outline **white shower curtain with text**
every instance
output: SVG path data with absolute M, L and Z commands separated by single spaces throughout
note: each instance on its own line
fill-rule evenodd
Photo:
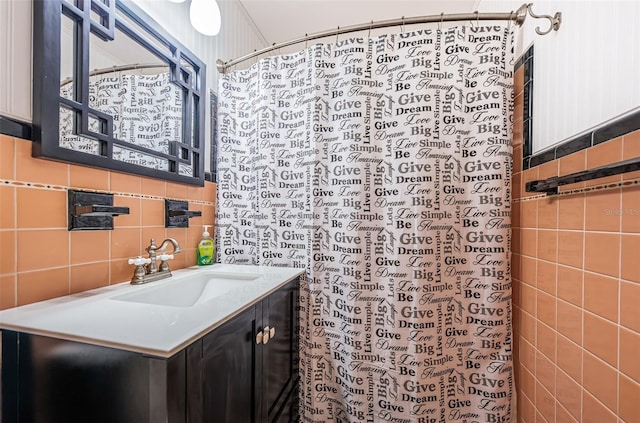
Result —
M 509 422 L 513 395 L 510 258 L 511 140 L 513 65 L 510 29 L 502 26 L 475 26 L 349 39 L 332 44 L 320 44 L 294 54 L 264 59 L 246 70 L 225 75 L 220 82 L 217 240 L 221 262 L 307 268 L 300 299 L 300 408 L 302 422 Z

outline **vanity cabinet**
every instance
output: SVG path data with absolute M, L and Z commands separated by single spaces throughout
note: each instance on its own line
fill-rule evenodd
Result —
M 130 351 L 7 330 L 2 331 L 2 421 L 16 423 L 156 423 L 160 422 L 177 423 L 255 423 L 296 422 L 298 392 L 297 313 L 298 279 L 288 283 L 257 302 L 241 310 L 232 318 L 170 357 L 157 357 Z

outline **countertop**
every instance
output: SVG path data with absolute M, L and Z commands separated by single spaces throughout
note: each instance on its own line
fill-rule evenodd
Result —
M 127 282 L 10 309 L 0 312 L 0 328 L 82 342 L 144 353 L 155 356 L 169 357 L 199 338 L 303 273 L 304 269 L 239 265 L 215 264 L 211 266 L 193 267 L 173 271 L 173 277 L 162 280 L 134 286 Z M 204 273 L 208 276 L 246 275 L 248 280 L 239 280 L 237 285 L 227 283 L 222 293 L 214 294 L 198 300 L 192 307 L 181 307 L 120 300 L 113 297 L 133 296 L 171 284 L 178 284 L 194 277 L 202 278 Z

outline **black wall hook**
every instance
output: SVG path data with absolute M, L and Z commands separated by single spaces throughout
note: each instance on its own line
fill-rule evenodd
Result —
M 113 194 L 88 192 L 72 190 L 68 190 L 68 230 L 113 230 L 113 217 L 118 215 L 129 214 L 129 207 L 113 206 Z
M 165 199 L 165 228 L 189 228 L 189 218 L 202 216 L 202 211 L 194 211 L 188 210 L 188 202 L 186 201 Z

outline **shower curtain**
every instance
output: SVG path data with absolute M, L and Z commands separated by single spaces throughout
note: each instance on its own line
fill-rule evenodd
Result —
M 462 26 L 443 30 L 427 30 L 369 38 L 351 38 L 332 44 L 315 45 L 297 53 L 264 59 L 248 69 L 224 76 L 220 82 L 217 240 L 221 262 L 307 268 L 300 299 L 300 408 L 303 422 L 510 422 L 512 388 L 511 287 L 509 262 L 512 153 L 511 141 L 513 64 L 510 29 L 500 26 Z

